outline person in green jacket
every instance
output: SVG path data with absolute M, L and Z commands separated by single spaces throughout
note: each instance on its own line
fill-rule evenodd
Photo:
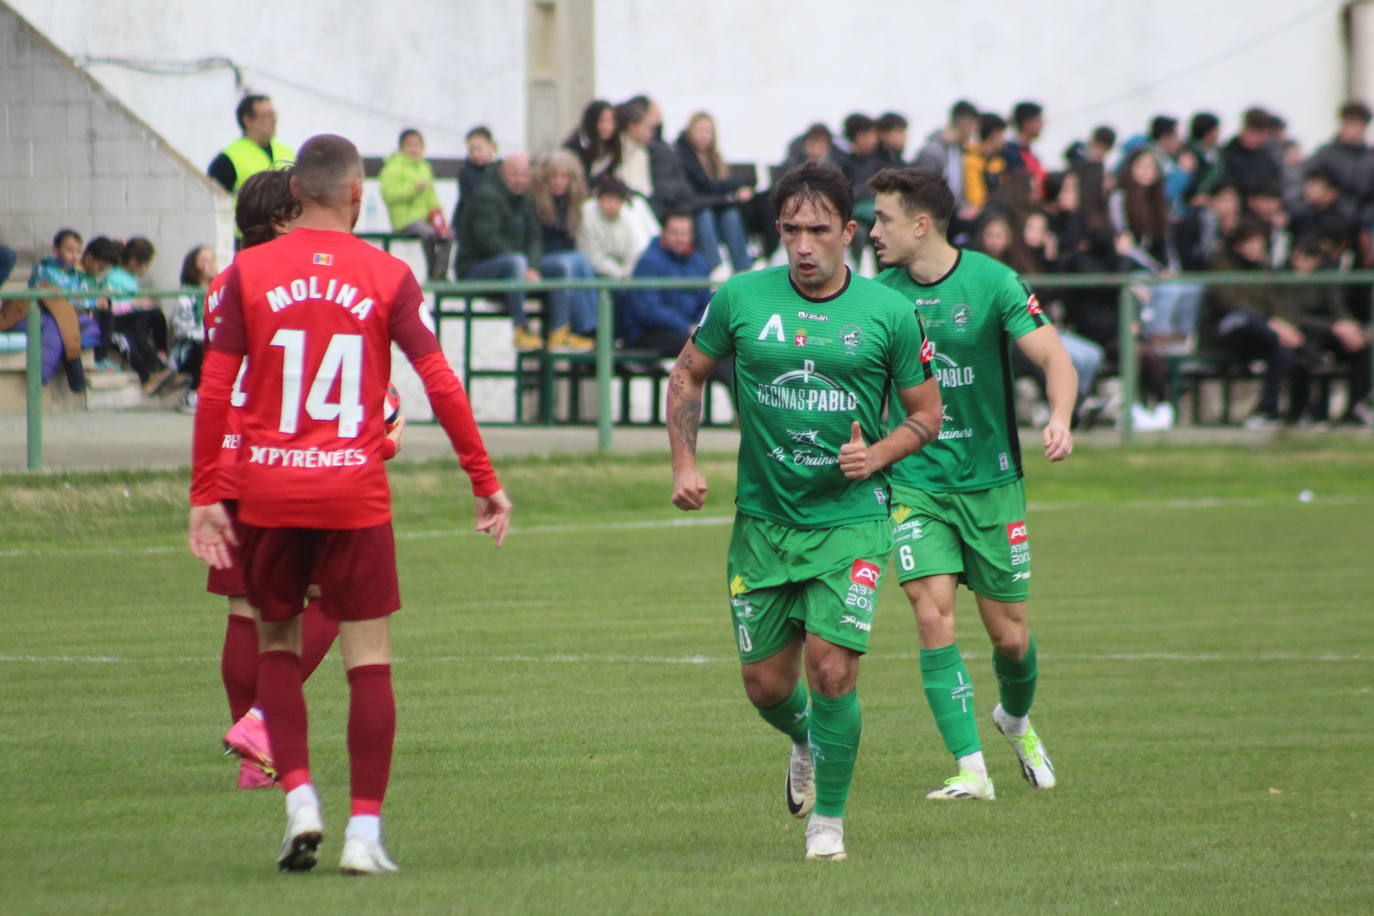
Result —
M 380 191 L 387 208 L 393 232 L 420 237 L 422 243 L 428 276 L 432 279 L 442 279 L 446 277 L 449 252 L 453 241 L 451 233 L 442 221 L 440 205 L 435 189 L 432 166 L 424 159 L 425 143 L 420 131 L 408 128 L 400 133 L 397 152 L 387 158 L 379 174 Z

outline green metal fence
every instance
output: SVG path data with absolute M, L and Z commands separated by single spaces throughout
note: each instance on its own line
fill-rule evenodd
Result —
M 1120 337 L 1119 373 L 1123 408 L 1117 422 L 1122 445 L 1134 441 L 1130 406 L 1136 400 L 1137 368 L 1135 332 L 1137 305 L 1131 287 L 1170 284 L 1258 286 L 1374 286 L 1374 270 L 1299 275 L 1294 273 L 1192 273 L 1163 277 L 1130 274 L 1064 274 L 1027 276 L 1022 279 L 1039 291 L 1085 289 L 1116 289 Z M 471 321 L 502 316 L 497 313 L 476 313 L 471 306 L 474 299 L 489 299 L 511 291 L 539 294 L 560 290 L 596 290 L 599 294 L 599 327 L 608 329 L 614 326 L 612 293 L 637 289 L 696 289 L 717 286 L 706 279 L 593 279 L 584 280 L 427 282 L 422 288 L 434 298 L 435 333 L 442 335 L 444 319 L 460 318 L 465 321 L 465 362 L 462 371 L 465 383 L 471 382 Z M 38 299 L 53 295 L 51 290 L 5 291 L 3 299 L 29 299 L 26 378 L 27 462 L 29 470 L 41 469 L 43 462 L 41 361 L 41 328 Z M 611 447 L 613 434 L 612 392 L 615 355 L 611 333 L 598 334 L 595 351 L 595 373 L 598 395 L 598 443 L 603 452 Z M 202 294 L 202 289 L 183 289 L 151 291 L 139 295 L 159 299 Z M 81 298 L 104 298 L 128 294 L 105 290 L 81 291 Z M 447 310 L 442 303 L 455 298 L 467 302 L 463 310 Z

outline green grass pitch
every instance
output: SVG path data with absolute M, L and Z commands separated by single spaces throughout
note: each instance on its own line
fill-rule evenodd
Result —
M 860 683 L 865 730 L 847 824 L 848 863 L 803 863 L 801 822 L 787 818 L 781 793 L 788 745 L 748 708 L 739 685 L 722 579 L 734 469 L 728 455 L 705 462 L 712 489 L 707 511 L 691 518 L 669 507 L 666 458 L 520 460 L 501 468 L 517 507 L 516 529 L 502 551 L 472 535 L 463 479 L 450 464 L 398 465 L 394 474 L 404 610 L 394 619 L 399 732 L 385 823 L 398 877 L 348 880 L 334 872 L 347 810 L 346 693 L 336 650 L 308 685 L 316 778 L 325 804 L 326 842 L 315 874 L 277 875 L 273 865 L 283 819 L 279 792 L 240 792 L 217 740 L 229 723 L 217 670 L 224 602 L 203 592 L 204 572 L 184 550 L 184 476 L 169 473 L 0 478 L 0 709 L 0 911 L 11 913 L 349 913 L 1368 912 L 1374 909 L 1374 468 L 1368 440 L 1296 440 L 1261 450 L 1213 447 L 1082 450 L 1063 466 L 1027 458 L 1035 573 L 1031 618 L 1043 675 L 1033 716 L 1061 775 L 1058 789 L 1033 793 L 987 717 L 997 697 L 985 640 L 966 592 L 959 620 L 998 801 L 937 804 L 921 797 L 952 772 L 920 691 L 913 620 L 895 583 L 887 583 Z

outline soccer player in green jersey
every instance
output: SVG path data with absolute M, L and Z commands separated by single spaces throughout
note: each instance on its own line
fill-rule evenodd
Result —
M 737 509 L 725 574 L 746 695 L 765 721 L 793 741 L 786 782 L 786 802 L 793 817 L 812 815 L 806 829 L 806 859 L 844 859 L 843 817 L 861 732 L 856 686 L 860 656 L 866 651 L 884 564 L 891 549 L 889 466 L 933 441 L 939 430 L 940 402 L 925 339 L 909 299 L 848 271 L 843 256 L 856 228 L 850 182 L 833 164 L 806 164 L 785 175 L 772 194 L 789 266 L 736 275 L 715 294 L 694 336 L 684 347 L 669 380 L 668 419 L 674 474 L 672 502 L 682 510 L 700 510 L 706 502 L 707 482 L 697 469 L 695 455 L 703 385 L 718 361 L 733 353 L 740 428 Z M 890 390 L 896 390 L 898 423 L 883 437 L 881 413 Z M 803 659 L 810 692 L 799 683 Z
M 1077 391 L 1076 371 L 1035 296 L 1010 269 L 984 255 L 950 246 L 946 231 L 956 203 L 946 181 L 934 171 L 908 168 L 882 170 L 869 181 L 876 196 L 876 223 L 871 235 L 884 270 L 876 279 L 914 303 L 934 349 L 933 363 L 942 388 L 943 426 L 936 443 L 891 468 L 893 492 L 892 520 L 899 579 L 913 607 L 918 627 L 923 687 L 938 728 L 957 765 L 957 774 L 926 797 L 934 799 L 994 799 L 994 788 L 984 762 L 974 716 L 972 683 L 955 640 L 956 587 L 961 580 L 975 593 L 979 612 L 991 641 L 1000 702 L 993 711 L 994 724 L 1016 751 L 1023 776 L 1036 789 L 1051 789 L 1056 782 L 1052 764 L 1028 717 L 1037 681 L 1036 651 L 1026 618 L 1031 564 L 1021 457 L 1013 407 L 1012 342 L 1044 372 L 1052 415 L 1043 432 L 1044 458 L 1055 463 L 1072 452 L 1070 422 Z

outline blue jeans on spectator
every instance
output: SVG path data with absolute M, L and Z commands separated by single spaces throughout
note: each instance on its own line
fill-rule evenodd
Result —
M 1093 390 L 1095 380 L 1104 358 L 1104 349 L 1093 341 L 1069 331 L 1059 330 L 1059 338 L 1078 376 L 1079 398 L 1088 396 Z
M 729 252 L 733 269 L 737 272 L 748 270 L 752 266 L 753 260 L 748 249 L 742 214 L 737 206 L 725 206 L 717 208 L 704 208 L 695 215 L 695 247 L 705 257 L 710 268 L 714 270 L 721 262 L 719 248 L 722 238 Z
M 549 292 L 550 328 L 555 329 L 570 325 L 573 333 L 586 336 L 595 333 L 597 326 L 597 307 L 598 293 L 594 290 L 562 290 Z M 542 257 L 539 267 L 543 279 L 590 279 L 595 277 L 595 271 L 586 256 L 576 251 L 560 251 L 546 254 Z
M 523 280 L 530 264 L 524 254 L 511 253 L 497 256 L 474 264 L 465 271 L 461 280 L 500 279 Z M 524 291 L 512 291 L 504 294 L 504 299 L 506 310 L 516 327 L 524 328 L 528 322 L 524 307 L 525 295 Z
M 1141 308 L 1142 336 L 1146 338 L 1172 336 L 1183 337 L 1195 332 L 1204 292 L 1203 287 L 1189 284 L 1162 284 L 1151 287 L 1150 301 Z

